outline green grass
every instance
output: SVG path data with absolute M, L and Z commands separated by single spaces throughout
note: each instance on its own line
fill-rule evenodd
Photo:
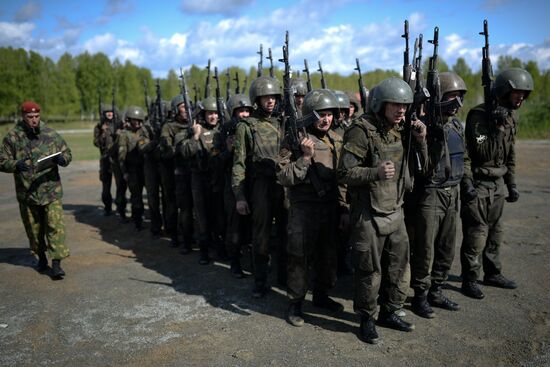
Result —
M 62 134 L 63 137 L 72 151 L 73 160 L 77 161 L 86 160 L 99 160 L 100 155 L 99 153 L 99 149 L 93 145 L 93 135 L 90 131 L 90 133 L 66 134 Z

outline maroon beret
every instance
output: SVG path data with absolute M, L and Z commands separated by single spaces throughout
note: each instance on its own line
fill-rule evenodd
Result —
M 40 107 L 36 102 L 32 101 L 26 101 L 22 103 L 21 108 L 22 113 L 25 113 L 40 112 Z

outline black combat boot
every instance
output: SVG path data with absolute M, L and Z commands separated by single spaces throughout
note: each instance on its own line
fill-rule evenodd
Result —
M 440 308 L 452 311 L 457 311 L 460 309 L 460 305 L 446 297 L 443 293 L 440 285 L 433 285 L 430 289 L 428 296 L 428 301 L 431 306 Z
M 143 228 L 143 221 L 141 217 L 136 217 L 134 220 L 135 227 L 138 232 L 142 230 Z
M 228 260 L 229 257 L 226 250 L 224 241 L 221 239 L 217 240 L 216 241 L 216 251 L 217 259 L 221 261 L 225 261 Z
M 486 285 L 507 289 L 515 289 L 517 288 L 517 284 L 512 280 L 508 279 L 501 274 L 496 274 L 492 275 L 485 275 L 484 278 L 484 284 Z
M 52 271 L 51 273 L 53 278 L 58 279 L 62 279 L 65 274 L 64 270 L 60 267 L 60 261 L 62 260 L 58 260 L 54 259 L 53 261 L 52 259 Z
M 304 325 L 304 322 L 302 310 L 302 301 L 291 301 L 288 308 L 286 317 L 287 321 L 288 322 L 292 325 L 296 327 L 300 327 Z
M 410 332 L 416 329 L 414 325 L 405 321 L 398 316 L 393 312 L 381 310 L 378 317 L 377 321 L 379 325 L 401 331 Z
M 483 299 L 484 295 L 477 283 L 477 281 L 463 281 L 461 290 L 463 294 L 469 297 L 477 299 Z
M 423 292 L 419 292 L 415 291 L 415 294 L 411 302 L 411 308 L 414 313 L 422 317 L 427 318 L 434 318 L 435 314 L 427 300 L 427 296 Z
M 332 299 L 325 293 L 321 291 L 314 291 L 313 294 L 312 301 L 313 305 L 317 307 L 322 308 L 331 312 L 338 313 L 343 311 L 344 307 L 341 303 L 337 302 Z
M 238 279 L 243 278 L 244 278 L 245 274 L 243 273 L 239 257 L 233 257 L 230 264 L 230 270 L 233 277 Z
M 112 210 L 111 207 L 107 207 L 107 205 L 104 209 L 104 216 L 110 216 L 112 214 Z
M 199 244 L 200 249 L 199 260 L 199 264 L 204 265 L 205 265 L 209 264 L 210 260 L 209 255 L 208 243 L 204 241 L 201 241 Z
M 270 285 L 269 287 L 265 282 L 257 281 L 255 281 L 255 283 L 252 291 L 253 295 L 254 298 L 259 299 L 264 297 L 270 289 Z
M 178 239 L 178 235 L 176 234 L 172 234 L 171 237 L 170 246 L 175 248 L 176 247 L 180 246 L 179 240 Z
M 367 343 L 372 344 L 379 344 L 379 336 L 376 330 L 375 321 L 371 316 L 366 316 L 362 315 L 360 324 L 359 335 L 360 339 Z
M 39 254 L 38 252 L 38 258 L 39 258 L 36 270 L 41 273 L 45 273 L 49 268 L 48 265 L 48 261 L 46 256 L 44 252 L 40 252 Z

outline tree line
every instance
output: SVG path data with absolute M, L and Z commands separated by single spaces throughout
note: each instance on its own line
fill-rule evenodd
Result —
M 68 53 L 63 54 L 57 62 L 34 51 L 27 51 L 21 48 L 2 47 L 0 51 L 0 84 L 0 121 L 12 121 L 18 118 L 21 101 L 31 99 L 43 106 L 43 114 L 46 120 L 94 120 L 98 118 L 98 104 L 100 95 L 105 103 L 111 103 L 114 90 L 114 99 L 118 107 L 132 105 L 145 106 L 144 88 L 146 84 L 148 96 L 154 97 L 156 80 L 149 69 L 137 66 L 128 60 L 122 63 L 117 59 L 111 61 L 105 53 L 91 54 L 87 52 L 74 56 Z M 508 56 L 500 56 L 494 66 L 495 75 L 501 70 L 510 67 L 522 67 L 529 71 L 534 78 L 535 90 L 521 111 L 521 123 L 532 129 L 550 129 L 550 70 L 540 70 L 536 61 L 523 62 L 519 59 Z M 463 78 L 468 88 L 461 117 L 465 118 L 468 109 L 483 101 L 483 90 L 481 84 L 481 71 L 473 72 L 463 58 L 458 58 L 455 64 L 451 67 L 440 57 L 438 64 L 439 71 L 454 71 Z M 235 78 L 238 73 L 241 92 L 245 86 L 247 92 L 251 81 L 256 77 L 257 71 L 254 66 L 247 70 L 237 67 L 219 70 L 221 91 L 225 97 L 227 74 L 230 79 L 231 92 L 234 93 L 236 87 Z M 205 83 L 207 72 L 205 66 L 193 65 L 186 73 L 187 85 L 190 92 L 190 98 L 195 99 L 195 89 L 200 100 L 204 97 Z M 330 88 L 345 91 L 358 91 L 357 72 L 347 76 L 324 72 L 325 80 Z M 179 73 L 172 69 L 159 82 L 163 99 L 169 100 L 180 92 Z M 402 75 L 396 71 L 376 69 L 363 73 L 364 84 L 369 89 L 385 78 Z M 320 74 L 312 70 L 311 75 L 313 87 L 320 87 Z M 276 67 L 274 71 L 276 77 L 281 81 L 283 71 Z M 215 82 L 211 77 L 211 91 L 214 92 Z M 425 62 L 423 73 L 427 73 L 427 66 Z M 266 67 L 264 75 L 269 73 Z

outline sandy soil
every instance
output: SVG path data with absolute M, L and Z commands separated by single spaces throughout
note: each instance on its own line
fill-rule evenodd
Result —
M 352 309 L 352 276 L 341 277 L 333 295 L 346 306 L 342 314 L 334 315 L 321 311 L 305 302 L 306 324 L 303 328 L 292 327 L 283 320 L 286 303 L 284 290 L 277 287 L 264 299 L 258 301 L 251 297 L 252 278 L 238 280 L 230 276 L 227 263 L 217 262 L 208 266 L 197 265 L 198 254 L 182 255 L 170 246 L 167 238 L 152 240 L 148 231 L 136 232 L 131 224 L 121 224 L 116 216 L 104 217 L 101 210 L 97 162 L 77 162 L 62 170 L 67 238 L 72 254 L 63 264 L 68 276 L 62 281 L 55 281 L 34 271 L 35 260 L 28 251 L 27 240 L 20 219 L 11 175 L 0 174 L 0 366 L 54 365 L 59 366 L 304 366 L 470 365 L 489 366 L 519 365 L 526 366 L 550 366 L 550 142 L 518 142 L 518 185 L 521 195 L 519 203 L 507 204 L 505 211 L 506 242 L 502 250 L 504 273 L 518 282 L 519 288 L 512 291 L 483 286 L 486 298 L 480 301 L 467 298 L 460 293 L 459 262 L 456 258 L 446 293 L 463 306 L 460 312 L 437 311 L 437 317 L 430 320 L 419 318 L 407 309 L 406 319 L 416 324 L 416 330 L 409 334 L 379 327 L 383 342 L 376 346 L 366 345 L 357 338 L 358 320 Z

